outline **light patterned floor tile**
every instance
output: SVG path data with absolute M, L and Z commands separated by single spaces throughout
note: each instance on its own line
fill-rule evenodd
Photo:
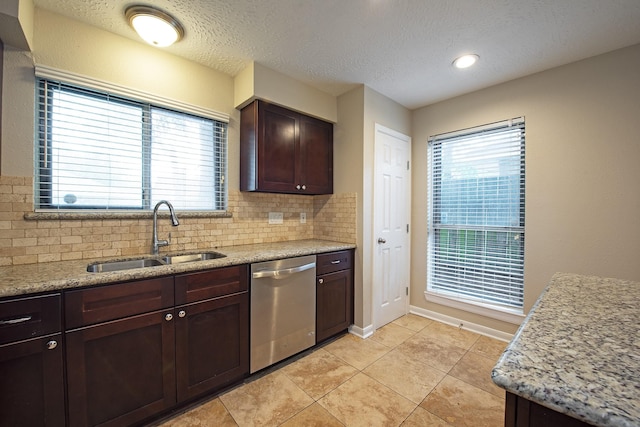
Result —
M 465 382 L 448 375 L 436 387 L 425 399 L 420 406 L 456 427 L 502 427 L 504 422 L 504 400 Z
M 418 405 L 406 399 L 380 383 L 363 374 L 358 374 L 318 401 L 324 408 L 346 426 L 353 427 L 365 427 L 382 426 L 386 427 L 399 426 L 411 413 Z
M 421 330 L 428 325 L 434 321 L 414 314 L 408 314 L 393 321 L 392 323 L 406 328 L 417 332 Z
M 418 333 L 405 341 L 396 348 L 400 351 L 420 362 L 426 364 L 444 372 L 448 372 L 465 354 L 466 350 L 449 343 L 426 336 Z
M 388 347 L 394 347 L 400 344 L 410 337 L 414 335 L 416 332 L 404 327 L 391 323 L 390 323 L 375 331 L 369 339 L 371 339 Z
M 361 370 L 377 360 L 385 354 L 390 351 L 391 348 L 370 339 L 362 339 L 351 334 L 348 334 L 322 348 L 343 360 L 357 369 Z
M 419 334 L 434 339 L 441 341 L 467 350 L 473 346 L 480 336 L 480 335 L 463 329 L 438 322 L 433 322 L 420 331 Z
M 345 426 L 318 403 L 314 403 L 283 424 L 282 427 L 343 427 Z
M 277 371 L 251 382 L 220 396 L 222 402 L 236 422 L 242 427 L 261 426 L 277 426 L 295 415 L 315 402 L 313 399 L 305 393 L 285 375 Z
M 213 425 L 221 427 L 237 427 L 236 423 L 218 398 L 216 398 L 184 413 L 175 416 L 159 425 L 159 427 L 208 427 Z
M 438 370 L 398 350 L 393 350 L 365 369 L 364 373 L 395 391 L 406 398 L 418 404 L 425 398 L 444 377 L 446 373 Z
M 299 360 L 282 368 L 281 372 L 288 376 L 291 380 L 310 396 L 315 400 L 317 400 L 340 385 L 359 372 L 357 369 L 323 349 L 319 349 Z
M 506 342 L 484 336 L 480 336 L 476 342 L 471 348 L 470 351 L 478 353 L 486 357 L 493 358 L 497 361 L 504 351 L 508 343 Z
M 495 385 L 491 379 L 491 372 L 497 360 L 483 356 L 479 353 L 475 353 L 470 351 L 462 357 L 462 358 L 449 372 L 450 375 L 495 395 L 498 397 L 505 397 L 505 390 Z
M 435 415 L 427 411 L 423 408 L 419 406 L 412 413 L 401 425 L 401 427 L 451 427 L 453 426 Z

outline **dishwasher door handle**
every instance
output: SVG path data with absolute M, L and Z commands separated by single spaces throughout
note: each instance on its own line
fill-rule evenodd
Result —
M 252 278 L 256 279 L 259 278 L 266 278 L 271 277 L 276 278 L 282 278 L 288 276 L 314 268 L 316 266 L 315 262 L 291 268 L 279 270 L 267 270 L 255 272 L 252 274 Z

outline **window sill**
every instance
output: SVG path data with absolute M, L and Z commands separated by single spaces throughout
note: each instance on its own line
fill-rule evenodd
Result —
M 424 294 L 426 301 L 469 312 L 513 324 L 520 325 L 525 317 L 521 310 L 505 308 L 477 302 L 471 302 L 453 297 L 444 296 L 441 294 L 425 291 Z
M 49 220 L 99 220 L 122 219 L 146 219 L 153 218 L 153 211 L 97 211 L 93 212 L 87 211 L 42 211 L 38 212 L 24 213 L 24 219 L 28 221 Z M 231 218 L 233 214 L 229 211 L 179 211 L 178 209 L 177 214 L 179 218 Z M 158 217 L 168 217 L 170 212 L 160 211 Z

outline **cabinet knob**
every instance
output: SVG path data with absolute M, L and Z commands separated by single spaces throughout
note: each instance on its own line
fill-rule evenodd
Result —
M 302 188 L 300 187 L 302 186 L 298 185 L 297 184 L 296 189 L 300 190 Z
M 165 316 L 165 320 L 167 321 L 171 321 L 173 319 L 173 315 L 171 313 L 167 313 Z
M 46 346 L 48 350 L 52 350 L 56 348 L 58 344 L 57 341 L 53 340 L 51 340 L 47 342 Z
M 321 284 L 325 283 L 324 282 L 324 279 L 322 278 L 321 278 L 317 281 Z
M 306 190 L 306 185 L 302 185 L 302 190 Z
M 186 316 L 186 312 L 184 310 L 180 310 L 178 313 L 178 315 L 180 318 L 184 318 Z

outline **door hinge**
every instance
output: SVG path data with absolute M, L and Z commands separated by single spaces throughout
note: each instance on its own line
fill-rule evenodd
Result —
M 410 161 L 407 161 L 407 170 L 410 170 Z
M 408 287 L 404 288 L 406 289 L 406 296 L 410 295 L 409 294 L 409 288 Z
M 406 232 L 409 233 L 409 224 L 407 224 L 406 227 Z

